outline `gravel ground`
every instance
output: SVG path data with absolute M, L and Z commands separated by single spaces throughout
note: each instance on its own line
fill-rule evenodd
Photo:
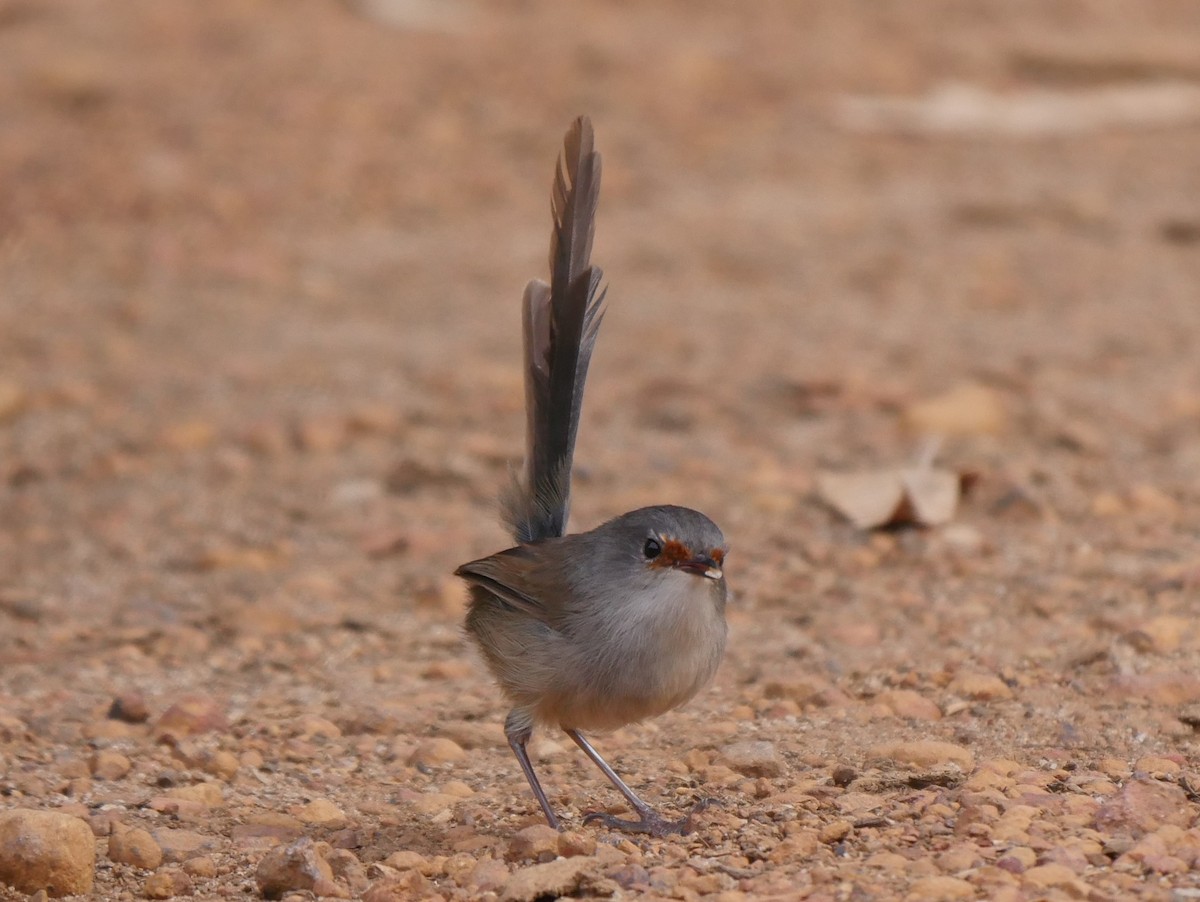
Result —
M 34 865 L 14 859 L 21 834 L 52 840 L 99 898 L 490 898 L 1186 900 L 1200 897 L 1200 310 L 1199 11 L 1184 0 L 1118 7 L 1038 2 L 647 4 L 377 0 L 192 3 L 0 0 L 0 696 L 0 884 L 0 900 L 26 899 Z M 587 810 L 621 810 L 619 797 L 563 736 L 540 736 L 533 753 L 568 832 L 547 831 L 502 736 L 503 704 L 459 632 L 465 593 L 450 571 L 505 544 L 493 501 L 522 442 L 518 307 L 523 282 L 544 269 L 550 168 L 568 122 L 591 114 L 606 167 L 595 255 L 611 284 L 578 450 L 577 529 L 646 503 L 684 503 L 710 514 L 730 536 L 731 644 L 715 685 L 683 709 L 595 740 L 637 791 L 668 812 L 712 798 L 687 838 L 625 837 L 580 824 Z M 822 475 L 907 467 L 930 456 L 967 489 L 948 522 L 863 531 L 821 500 Z

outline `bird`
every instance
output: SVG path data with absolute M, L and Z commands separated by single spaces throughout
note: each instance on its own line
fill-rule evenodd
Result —
M 458 567 L 454 574 L 468 582 L 469 596 L 464 627 L 511 707 L 504 724 L 506 738 L 550 827 L 563 829 L 532 764 L 527 747 L 535 726 L 562 729 L 626 799 L 637 818 L 625 820 L 603 812 L 590 812 L 582 820 L 617 830 L 663 836 L 689 832 L 700 803 L 682 819 L 672 820 L 656 812 L 627 785 L 593 747 L 585 732 L 606 732 L 675 709 L 696 695 L 715 676 L 727 641 L 725 565 L 729 548 L 721 529 L 704 513 L 674 504 L 648 506 L 617 516 L 586 532 L 567 534 L 574 452 L 587 373 L 606 306 L 602 270 L 590 262 L 602 167 L 590 120 L 582 115 L 568 128 L 553 179 L 549 283 L 534 278 L 525 289 L 522 307 L 526 440 L 524 463 L 500 498 L 502 518 L 517 545 Z

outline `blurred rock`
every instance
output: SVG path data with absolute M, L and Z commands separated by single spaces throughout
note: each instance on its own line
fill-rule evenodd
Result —
M 493 723 L 481 723 L 477 721 L 451 721 L 439 725 L 438 729 L 447 739 L 451 739 L 464 748 L 498 748 L 505 745 L 504 736 L 504 730 Z
M 383 862 L 386 866 L 393 868 L 398 871 L 415 870 L 425 873 L 429 867 L 429 861 L 422 855 L 412 850 L 399 850 L 390 854 Z
M 936 703 L 913 690 L 901 689 L 895 689 L 882 692 L 875 698 L 875 702 L 885 707 L 895 716 L 924 721 L 936 721 L 942 718 L 942 711 Z
M 216 838 L 185 829 L 165 828 L 151 830 L 153 837 L 163 852 L 164 861 L 170 863 L 181 862 L 201 852 L 209 852 L 215 850 L 219 844 Z
M 325 739 L 336 739 L 342 736 L 342 730 L 332 721 L 314 714 L 307 713 L 299 716 L 289 725 L 291 734 L 304 739 L 320 738 Z
M 139 691 L 129 691 L 114 698 L 108 712 L 109 718 L 133 724 L 146 722 L 149 718 L 150 713 L 144 696 Z
M 593 857 L 560 858 L 547 863 L 530 866 L 513 873 L 505 883 L 500 896 L 501 902 L 533 902 L 543 897 L 555 898 L 575 894 L 587 876 L 595 873 L 599 862 Z
M 156 721 L 154 731 L 157 738 L 162 741 L 210 732 L 226 732 L 229 727 L 228 720 L 221 706 L 213 698 L 203 695 L 191 695 L 183 698 L 169 706 Z
M 107 855 L 111 861 L 153 871 L 163 862 L 163 851 L 148 831 L 143 829 L 114 824 L 108 840 Z
M 1134 772 L 1142 773 L 1155 780 L 1176 780 L 1182 772 L 1182 764 L 1178 761 L 1166 757 L 1156 756 L 1144 756 L 1135 762 L 1133 768 Z
M 143 887 L 143 893 L 146 898 L 162 900 L 182 896 L 191 895 L 193 888 L 192 881 L 189 875 L 176 868 L 168 868 L 157 872 L 148 877 Z
M 330 452 L 342 447 L 348 440 L 348 424 L 342 416 L 335 414 L 322 415 L 317 414 L 304 417 L 293 424 L 292 436 L 294 445 L 300 450 L 311 452 Z
M 722 751 L 722 760 L 725 765 L 740 774 L 755 777 L 779 777 L 786 771 L 786 765 L 773 742 L 761 741 L 741 741 L 727 746 Z
M 1027 870 L 1023 876 L 1023 881 L 1028 885 L 1040 890 L 1055 888 L 1073 889 L 1077 886 L 1082 890 L 1082 894 L 1071 890 L 1070 895 L 1076 898 L 1087 898 L 1087 889 L 1085 884 L 1078 880 L 1076 874 L 1069 868 L 1060 864 L 1049 863 L 1038 865 Z
M 16 417 L 26 405 L 26 393 L 19 384 L 6 379 L 0 379 L 0 424 Z
M 206 772 L 223 780 L 230 780 L 236 775 L 240 768 L 241 764 L 238 758 L 230 751 L 220 749 L 201 756 L 199 763 L 201 768 Z
M 1155 781 L 1135 779 L 1126 783 L 1117 793 L 1102 804 L 1095 817 L 1097 829 L 1114 833 L 1122 833 L 1136 837 L 1155 830 L 1164 825 L 1188 826 L 1193 818 L 1186 793 L 1177 785 Z
M 89 762 L 90 773 L 97 779 L 109 781 L 119 780 L 128 774 L 132 768 L 132 763 L 124 754 L 111 750 L 100 750 L 93 754 Z
M 912 862 L 907 858 L 895 852 L 882 851 L 875 853 L 866 859 L 865 864 L 869 867 L 877 868 L 888 871 L 902 871 L 908 868 Z
M 976 889 L 969 881 L 951 876 L 935 876 L 923 877 L 913 882 L 906 899 L 915 902 L 953 902 L 957 900 L 976 898 Z
M 429 890 L 429 881 L 418 871 L 407 871 L 401 874 L 390 876 L 374 881 L 362 895 L 362 902 L 409 902 L 414 899 L 423 899 Z
M 810 705 L 816 707 L 840 706 L 846 703 L 847 698 L 833 683 L 818 677 L 802 677 L 797 679 L 783 680 L 774 680 L 766 682 L 763 688 L 763 697 L 770 699 L 785 699 L 801 705 Z
M 510 873 L 507 867 L 503 862 L 490 858 L 486 858 L 478 862 L 467 877 L 465 882 L 467 887 L 478 893 L 495 892 L 501 888 L 509 878 Z
M 1166 706 L 1179 706 L 1200 701 L 1200 676 L 1172 669 L 1149 672 L 1117 675 L 1111 680 L 1110 691 L 1114 697 L 1132 699 L 1142 702 Z
M 459 802 L 459 797 L 440 792 L 419 793 L 409 800 L 413 810 L 422 815 L 435 818 L 439 817 L 448 819 L 455 805 Z
M 182 863 L 182 870 L 190 876 L 198 878 L 211 878 L 217 876 L 217 868 L 216 863 L 211 856 L 203 855 L 189 858 Z
M 433 737 L 421 741 L 413 752 L 409 756 L 407 763 L 420 766 L 434 766 L 464 760 L 467 754 L 462 747 L 452 740 L 444 737 Z
M 362 863 L 354 853 L 347 849 L 334 849 L 326 857 L 336 881 L 345 885 L 354 896 L 360 894 L 368 887 L 370 882 L 366 874 L 366 870 Z
M 261 894 L 265 899 L 279 899 L 286 893 L 293 891 L 313 893 L 318 896 L 348 897 L 349 893 L 334 883 L 332 868 L 319 853 L 317 846 L 309 837 L 302 837 L 285 846 L 278 847 L 268 852 L 259 863 L 255 875 L 255 880 Z
M 980 701 L 987 701 L 999 699 L 1009 699 L 1013 697 L 1012 691 L 1006 683 L 995 675 L 975 673 L 959 673 L 951 682 L 948 688 L 952 692 L 970 699 Z
M 188 798 L 175 798 L 165 795 L 151 796 L 146 805 L 149 809 L 162 814 L 170 816 L 180 821 L 196 821 L 205 820 L 211 816 L 210 807 L 203 802 Z
M 205 782 L 170 789 L 166 794 L 167 798 L 198 803 L 205 806 L 215 808 L 224 805 L 224 797 L 221 787 L 215 783 Z
M 1167 654 L 1178 650 L 1185 642 L 1192 647 L 1196 630 L 1194 619 L 1171 615 L 1161 615 L 1147 620 L 1131 631 L 1137 636 L 1136 648 L 1145 653 Z
M 328 799 L 314 799 L 306 804 L 290 811 L 302 823 L 321 826 L 330 829 L 339 829 L 347 824 L 348 820 L 344 812 Z
M 212 445 L 217 437 L 217 426 L 210 421 L 194 419 L 170 424 L 164 427 L 160 433 L 159 440 L 162 446 L 171 450 L 182 452 L 203 449 Z
M 545 862 L 554 860 L 558 855 L 559 832 L 547 825 L 539 824 L 521 829 L 510 838 L 504 858 L 510 862 Z
M 919 740 L 877 746 L 871 749 L 870 755 L 874 758 L 890 759 L 900 763 L 913 765 L 917 767 L 928 767 L 949 763 L 958 765 L 965 773 L 973 769 L 974 759 L 972 754 L 967 748 L 949 743 L 931 740 Z
M 851 823 L 847 820 L 836 820 L 820 828 L 817 835 L 818 840 L 822 843 L 826 844 L 830 844 L 844 840 L 851 832 L 853 828 Z
M 587 856 L 595 854 L 597 846 L 594 834 L 574 831 L 565 831 L 558 834 L 557 843 L 557 851 L 560 856 L 565 857 Z
M 0 712 L 0 743 L 8 743 L 15 742 L 26 737 L 28 731 L 23 721 L 15 716 Z
M 13 809 L 0 812 L 0 882 L 24 893 L 35 893 L 43 889 L 51 897 L 91 893 L 93 888 L 95 856 L 94 836 L 88 824 L 76 817 L 56 812 L 25 809 Z
M 263 822 L 265 818 L 259 817 L 253 822 L 235 825 L 230 832 L 230 837 L 237 850 L 248 851 L 268 849 L 281 844 L 290 842 L 300 837 L 303 833 L 303 826 L 295 819 L 282 814 L 286 821 Z

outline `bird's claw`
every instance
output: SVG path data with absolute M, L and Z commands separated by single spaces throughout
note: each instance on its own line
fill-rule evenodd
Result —
M 666 819 L 650 808 L 636 809 L 638 820 L 628 820 L 619 818 L 604 812 L 589 812 L 583 818 L 583 824 L 599 823 L 610 829 L 631 833 L 642 833 L 658 838 L 673 835 L 688 835 L 695 827 L 693 820 L 694 815 L 718 802 L 713 799 L 705 798 L 697 802 L 684 818 L 675 821 Z

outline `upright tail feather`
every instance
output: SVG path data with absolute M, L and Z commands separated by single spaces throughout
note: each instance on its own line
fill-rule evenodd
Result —
M 594 150 L 592 126 L 586 117 L 579 117 L 567 132 L 552 191 L 553 229 L 550 248 L 550 284 L 535 279 L 526 286 L 523 308 L 527 426 L 525 468 L 502 498 L 504 520 L 519 543 L 564 535 L 569 513 L 571 469 L 586 376 L 603 313 L 602 271 L 589 263 L 601 175 L 600 155 Z

